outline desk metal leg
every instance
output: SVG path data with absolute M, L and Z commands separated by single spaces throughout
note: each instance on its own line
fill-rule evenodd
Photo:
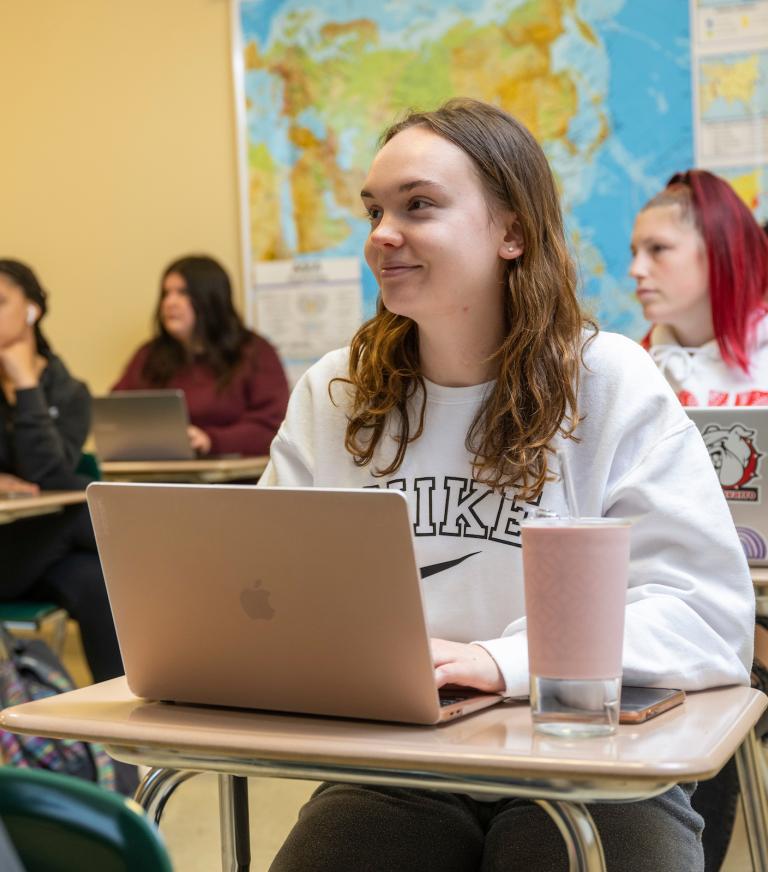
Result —
M 194 771 L 156 768 L 152 768 L 142 780 L 134 795 L 134 799 L 144 810 L 147 815 L 158 827 L 166 804 L 171 795 L 180 784 L 199 773 Z
M 763 762 L 761 758 L 762 750 L 752 729 L 736 753 L 736 759 L 740 785 L 740 790 L 753 869 L 757 872 L 768 872 L 768 803 L 766 799 L 766 788 L 763 776 Z
M 224 775 L 219 775 L 220 834 L 223 872 L 247 872 L 250 868 L 250 838 L 249 825 L 248 786 L 247 777 Z
M 550 816 L 557 826 L 565 842 L 568 853 L 570 872 L 607 872 L 600 838 L 591 815 L 583 804 L 563 801 L 535 800 Z

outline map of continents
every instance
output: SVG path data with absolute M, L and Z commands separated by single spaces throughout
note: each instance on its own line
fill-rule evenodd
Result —
M 606 327 L 638 337 L 645 328 L 627 276 L 629 238 L 636 211 L 675 171 L 692 165 L 688 4 L 656 0 L 480 0 L 384 0 L 376 5 L 364 0 L 240 0 L 240 15 L 245 73 L 250 234 L 253 261 L 279 258 L 360 255 L 368 228 L 358 195 L 380 131 L 407 107 L 432 108 L 451 96 L 469 96 L 496 103 L 524 121 L 545 149 L 560 185 L 570 241 L 580 265 L 587 305 Z M 372 314 L 377 291 L 372 275 L 364 268 L 364 314 Z
M 741 131 L 749 131 L 746 138 L 754 143 L 750 151 L 755 147 L 759 148 L 768 111 L 768 51 L 731 54 L 701 61 L 699 69 L 699 101 L 702 122 L 726 122 Z M 761 222 L 768 220 L 768 167 L 752 165 L 718 170 L 719 174 L 726 178 Z

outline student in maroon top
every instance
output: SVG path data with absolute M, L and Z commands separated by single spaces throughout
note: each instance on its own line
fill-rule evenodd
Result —
M 172 262 L 164 271 L 155 318 L 157 335 L 135 353 L 113 390 L 180 389 L 184 391 L 191 421 L 188 432 L 191 445 L 199 455 L 224 454 L 260 455 L 268 453 L 270 444 L 285 414 L 289 392 L 286 377 L 275 349 L 262 337 L 248 330 L 234 309 L 229 277 L 220 264 L 208 256 L 188 256 Z

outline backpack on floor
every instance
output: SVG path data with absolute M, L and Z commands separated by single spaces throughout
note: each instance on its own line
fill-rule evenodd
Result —
M 74 682 L 51 649 L 42 640 L 23 640 L 12 636 L 4 626 L 0 624 L 0 709 L 75 689 Z M 115 789 L 115 770 L 113 762 L 100 745 L 78 741 L 54 739 L 16 734 L 0 728 L 0 762 L 5 765 L 39 768 L 70 775 L 94 782 L 110 790 Z

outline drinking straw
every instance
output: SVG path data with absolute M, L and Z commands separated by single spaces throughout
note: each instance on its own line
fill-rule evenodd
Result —
M 563 482 L 566 504 L 570 517 L 579 519 L 580 515 L 575 490 L 566 458 L 564 450 L 557 450 L 557 457 Z

